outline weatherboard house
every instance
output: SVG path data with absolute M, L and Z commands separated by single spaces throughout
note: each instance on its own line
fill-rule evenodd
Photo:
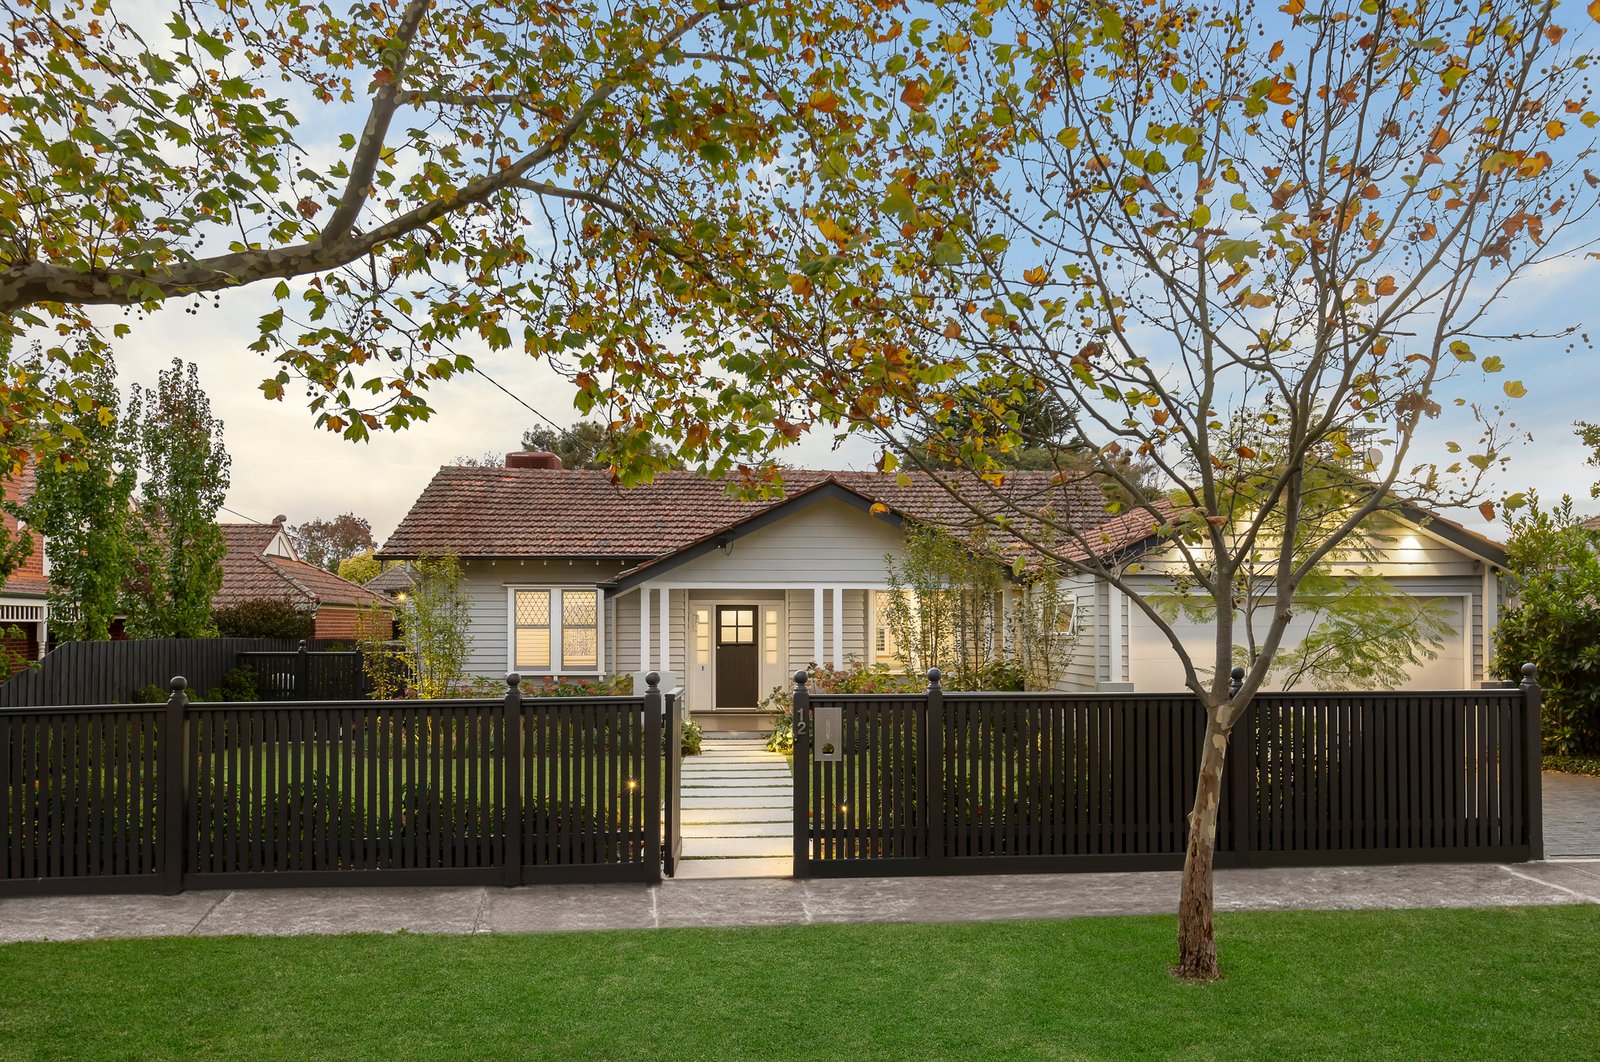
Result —
M 731 498 L 723 485 L 693 472 L 666 472 L 644 487 L 621 489 L 603 471 L 567 469 L 551 454 L 517 452 L 500 468 L 443 466 L 378 554 L 389 561 L 452 553 L 461 563 L 471 616 L 469 670 L 475 674 L 578 678 L 660 670 L 683 686 L 690 710 L 716 728 L 763 726 L 760 700 L 807 664 L 900 663 L 885 617 L 889 598 L 886 557 L 901 557 L 908 525 L 920 522 L 960 530 L 973 524 L 972 507 L 1049 505 L 1125 564 L 1130 584 L 1152 592 L 1171 587 L 1171 573 L 1147 515 L 1108 516 L 1097 491 L 1065 492 L 1052 472 L 1012 472 L 998 488 L 948 490 L 925 473 L 903 478 L 870 472 L 785 470 L 782 498 L 753 501 Z M 1449 625 L 1440 654 L 1409 674 L 1408 688 L 1465 688 L 1489 679 L 1490 641 L 1500 605 L 1504 547 L 1452 523 L 1412 507 L 1375 515 L 1384 526 L 1382 554 L 1363 558 L 1360 570 L 1384 575 L 1397 590 L 1435 601 Z M 1182 668 L 1163 633 L 1119 591 L 1085 577 L 1063 580 L 1077 631 L 1072 657 L 1057 668 L 1059 689 L 1180 690 Z M 1174 626 L 1196 660 L 1209 659 L 1210 624 L 1179 619 Z M 1012 602 L 1024 591 L 1017 585 L 1002 595 Z

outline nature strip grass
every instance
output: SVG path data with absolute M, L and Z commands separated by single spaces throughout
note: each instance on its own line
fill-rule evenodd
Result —
M 224 1057 L 713 1059 L 1198 1057 L 1203 1058 L 1588 1056 L 1600 1034 L 1592 987 L 1600 981 L 1600 907 L 1570 906 L 1520 909 L 1226 914 L 1217 919 L 1226 979 L 1210 985 L 1181 984 L 1166 973 L 1174 951 L 1172 918 L 1140 917 L 949 925 L 870 925 L 518 935 L 170 939 L 0 946 L 0 1056 L 7 1059 Z

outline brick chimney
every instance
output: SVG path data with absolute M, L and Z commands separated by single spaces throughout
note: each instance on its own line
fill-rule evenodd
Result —
M 554 453 L 543 451 L 513 451 L 506 455 L 505 466 L 509 469 L 529 469 L 560 470 L 564 467 L 561 459 Z

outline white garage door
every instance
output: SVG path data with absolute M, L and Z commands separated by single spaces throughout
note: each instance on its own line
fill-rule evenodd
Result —
M 1164 633 L 1135 606 L 1130 606 L 1129 672 L 1136 692 L 1170 692 L 1185 689 L 1182 665 Z M 1462 617 L 1465 599 L 1458 597 L 1422 598 L 1437 603 L 1450 627 L 1436 658 L 1418 665 L 1399 688 L 1417 690 L 1462 688 L 1467 682 L 1467 648 Z M 1209 621 L 1190 621 L 1180 617 L 1172 625 L 1204 681 L 1211 665 L 1215 633 Z M 1297 618 L 1291 622 L 1284 641 L 1285 646 L 1297 645 L 1309 626 L 1309 621 Z

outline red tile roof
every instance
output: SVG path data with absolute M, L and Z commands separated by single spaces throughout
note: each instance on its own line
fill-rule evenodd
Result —
M 954 494 L 930 474 L 915 473 L 903 484 L 895 474 L 784 470 L 785 497 L 747 502 L 730 496 L 725 485 L 692 472 L 667 472 L 646 485 L 624 489 L 613 484 L 605 471 L 485 468 L 448 466 L 440 469 L 380 552 L 383 557 L 410 557 L 448 552 L 464 557 L 571 557 L 629 559 L 639 563 L 666 556 L 693 545 L 831 481 L 906 518 L 951 528 L 968 529 L 983 515 L 1051 510 L 1064 525 L 1080 531 L 1106 526 L 1105 544 L 1114 549 L 1148 537 L 1152 523 L 1147 515 L 1108 518 L 1100 491 L 1088 483 L 1062 485 L 1051 471 L 1010 472 L 998 487 L 967 477 L 951 478 Z
M 325 570 L 299 560 L 264 553 L 281 528 L 270 524 L 219 524 L 228 547 L 223 562 L 223 585 L 213 600 L 213 607 L 228 607 L 252 600 L 280 600 L 308 609 L 323 605 L 360 605 L 393 606 L 388 599 Z
M 1582 522 L 1581 526 L 1586 529 L 1600 531 L 1600 514 Z

